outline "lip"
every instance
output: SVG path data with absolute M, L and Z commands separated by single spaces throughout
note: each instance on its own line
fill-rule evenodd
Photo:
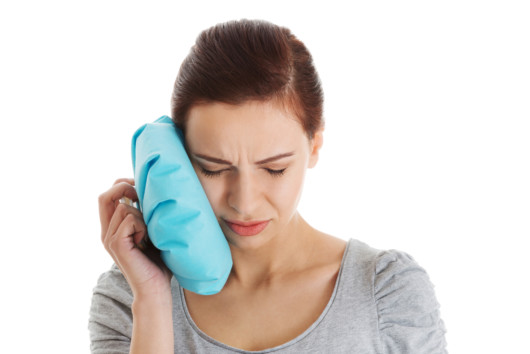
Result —
M 241 236 L 253 236 L 258 234 L 266 228 L 270 220 L 260 221 L 254 221 L 246 222 L 234 220 L 224 220 L 228 227 L 237 234 Z

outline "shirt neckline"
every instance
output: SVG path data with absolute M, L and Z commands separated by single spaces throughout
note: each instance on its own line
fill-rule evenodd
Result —
M 349 252 L 351 242 L 351 238 L 347 243 L 347 244 L 343 254 L 339 271 L 332 294 L 326 306 L 318 318 L 302 333 L 289 341 L 277 346 L 258 351 L 249 351 L 227 345 L 211 337 L 202 331 L 195 323 L 191 317 L 190 313 L 189 313 L 183 289 L 180 285 L 178 287 L 181 301 L 181 305 L 184 311 L 187 323 L 201 338 L 214 345 L 224 349 L 239 353 L 268 353 L 280 350 L 290 346 L 300 341 L 313 332 L 313 331 L 323 320 L 334 303 L 342 276 L 345 261 Z

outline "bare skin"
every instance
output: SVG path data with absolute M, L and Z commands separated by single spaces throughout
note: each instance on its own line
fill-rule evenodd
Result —
M 312 243 L 312 249 L 307 253 L 299 249 L 300 255 L 296 261 L 289 264 L 289 269 L 280 270 L 257 279 L 240 279 L 236 271 L 232 272 L 228 282 L 220 293 L 210 296 L 202 296 L 185 290 L 185 297 L 189 312 L 194 322 L 203 332 L 220 342 L 241 349 L 254 351 L 274 347 L 290 341 L 308 329 L 319 317 L 328 303 L 333 292 L 345 247 L 344 241 L 316 231 L 311 236 L 305 234 Z
M 111 188 L 99 196 L 99 204 L 101 227 L 101 239 L 105 247 L 126 278 L 132 290 L 134 298 L 132 308 L 134 320 L 130 353 L 173 353 L 172 302 L 170 283 L 172 274 L 158 259 L 150 258 L 137 247 L 146 235 L 146 226 L 140 213 L 136 208 L 118 202 L 123 196 L 135 201 L 138 199 L 134 186 L 134 179 L 118 179 Z
M 272 103 L 249 102 L 236 106 L 217 103 L 191 107 L 186 132 L 186 143 L 192 163 L 230 247 L 234 266 L 225 287 L 216 295 L 202 296 L 185 290 L 185 297 L 192 319 L 203 332 L 222 343 L 246 350 L 258 350 L 273 347 L 289 341 L 305 331 L 320 315 L 329 301 L 334 288 L 346 244 L 343 240 L 325 234 L 311 227 L 299 214 L 297 210 L 306 170 L 315 166 L 322 143 L 322 129 L 310 141 L 295 116 Z M 171 274 L 154 254 L 148 256 L 137 247 L 146 234 L 146 228 L 140 213 L 134 208 L 118 202 L 123 195 L 137 201 L 132 179 L 121 179 L 99 198 L 103 244 L 125 276 L 133 292 L 133 333 L 131 353 L 173 353 L 172 298 L 170 287 Z M 228 220 L 246 222 L 268 220 L 267 227 L 257 235 L 244 237 L 231 228 Z

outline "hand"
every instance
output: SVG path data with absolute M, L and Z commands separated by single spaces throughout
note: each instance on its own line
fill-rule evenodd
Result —
M 146 243 L 147 237 L 147 228 L 140 211 L 134 207 L 120 202 L 121 198 L 126 197 L 134 201 L 138 200 L 133 179 L 118 179 L 110 189 L 99 196 L 99 207 L 101 226 L 101 239 L 106 249 L 126 278 L 132 290 L 135 297 L 163 292 L 170 291 L 170 282 L 172 275 L 160 258 L 159 253 L 150 242 Z

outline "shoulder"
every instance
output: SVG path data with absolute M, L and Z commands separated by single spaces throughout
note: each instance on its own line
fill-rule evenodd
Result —
M 132 292 L 125 278 L 116 265 L 113 265 L 109 271 L 101 274 L 93 291 L 88 324 L 90 335 L 92 353 L 105 353 L 111 350 L 120 350 L 128 352 L 129 345 L 132 332 L 132 314 L 131 307 L 133 299 Z
M 445 353 L 445 328 L 439 313 L 439 305 L 436 298 L 433 286 L 426 271 L 407 253 L 395 250 L 373 252 L 373 295 L 377 312 L 380 336 L 383 347 L 389 352 L 438 353 Z
M 386 297 L 393 294 L 399 295 L 402 300 L 406 296 L 414 296 L 417 301 L 413 302 L 419 305 L 433 301 L 433 287 L 425 270 L 408 254 L 404 252 L 395 250 L 379 251 L 374 260 L 374 294 L 385 295 L 379 297 Z M 402 291 L 407 289 L 407 292 Z

